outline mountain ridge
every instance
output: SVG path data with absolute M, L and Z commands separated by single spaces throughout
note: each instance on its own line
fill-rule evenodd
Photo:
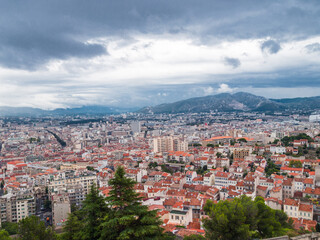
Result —
M 59 108 L 52 110 L 44 110 L 39 108 L 25 107 L 6 107 L 0 106 L 0 117 L 11 116 L 17 117 L 20 116 L 53 116 L 76 115 L 100 115 L 119 114 L 128 112 L 147 113 L 195 113 L 215 111 L 228 112 L 248 112 L 252 111 L 263 112 L 290 111 L 297 110 L 310 111 L 315 111 L 320 110 L 320 96 L 309 97 L 287 98 L 277 99 L 267 98 L 249 93 L 245 92 L 239 92 L 235 93 L 223 93 L 201 97 L 195 97 L 170 103 L 163 103 L 159 105 L 140 108 L 110 107 L 112 106 L 94 105 L 71 108 Z
M 320 96 L 311 97 L 295 98 L 271 99 L 245 92 L 239 92 L 235 93 L 223 93 L 219 94 L 193 98 L 182 100 L 176 102 L 163 104 L 151 107 L 146 107 L 139 110 L 139 112 L 144 113 L 195 113 L 215 111 L 230 112 L 235 111 L 239 111 L 243 112 L 248 111 L 266 112 L 287 111 L 299 110 L 310 111 L 314 111 L 320 109 Z
M 11 117 L 28 116 L 32 117 L 36 116 L 38 117 L 42 116 L 46 116 L 81 115 L 90 115 L 117 114 L 136 111 L 139 108 L 120 108 L 107 106 L 94 105 L 90 106 L 85 106 L 74 108 L 59 108 L 51 110 L 46 110 L 38 108 L 26 107 L 14 107 L 0 106 L 0 117 Z

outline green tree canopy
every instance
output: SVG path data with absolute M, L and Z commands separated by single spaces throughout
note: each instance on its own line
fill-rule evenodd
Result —
M 246 142 L 248 141 L 244 138 L 240 138 L 239 140 L 238 138 L 238 142 Z
M 267 165 L 265 169 L 266 175 L 266 176 L 270 176 L 271 174 L 280 172 L 280 168 L 276 166 L 274 162 L 270 160 L 267 160 Z
M 1 230 L 0 231 L 0 239 L 3 240 L 11 240 L 9 233 L 5 230 L 3 229 Z
M 258 211 L 258 213 L 256 217 L 257 231 L 256 237 L 263 238 L 269 238 L 282 235 L 285 235 L 286 231 L 285 230 L 281 225 L 281 224 L 275 215 L 275 211 L 265 204 L 264 199 L 261 197 L 256 197 L 255 201 L 254 202 L 257 207 Z
M 94 168 L 91 166 L 87 166 L 87 168 L 86 166 L 87 170 L 92 171 L 94 171 Z
M 204 225 L 206 232 L 206 237 L 209 239 L 222 239 L 229 240 L 233 239 L 235 240 L 248 239 L 252 235 L 250 232 L 250 224 L 246 221 L 245 210 L 244 205 L 240 204 L 239 200 L 235 199 L 235 201 L 220 201 L 216 204 L 210 201 L 207 202 L 204 209 L 207 214 L 210 218 L 204 220 Z
M 301 161 L 297 160 L 291 160 L 289 163 L 289 167 L 298 168 L 302 168 L 302 164 Z
M 9 233 L 9 235 L 14 235 L 18 233 L 19 228 L 18 223 L 8 222 L 3 222 L 1 225 L 1 227 Z
M 279 236 L 285 234 L 291 226 L 287 221 L 287 215 L 283 212 L 274 210 L 264 204 L 264 198 L 258 197 L 253 201 L 248 196 L 243 196 L 230 200 L 220 201 L 216 204 L 210 201 L 207 202 L 204 209 L 209 218 L 203 221 L 207 239 L 219 239 L 223 240 L 240 239 L 262 238 Z
M 89 240 L 95 240 L 100 238 L 100 232 L 101 234 L 100 226 L 104 217 L 109 211 L 105 198 L 99 194 L 99 190 L 97 188 L 95 184 L 91 185 L 90 193 L 86 197 L 83 203 L 83 207 L 78 214 L 77 218 L 82 220 L 83 227 L 82 232 L 82 239 Z M 76 223 L 77 223 L 77 219 L 73 218 L 74 219 L 70 219 Z
M 151 168 L 149 169 L 154 168 L 158 166 L 158 163 L 156 162 L 150 162 L 148 165 L 148 167 Z
M 164 239 L 163 229 L 160 227 L 161 221 L 156 215 L 156 211 L 149 211 L 147 206 L 141 205 L 139 194 L 134 191 L 135 182 L 131 179 L 125 176 L 125 170 L 120 166 L 115 173 L 115 177 L 109 181 L 109 184 L 112 188 L 107 199 L 106 199 L 111 210 L 105 217 L 104 221 L 102 224 L 102 232 L 101 239 L 126 239 L 130 240 L 139 239 Z
M 285 136 L 285 137 L 281 139 L 281 141 L 285 146 L 289 146 L 289 144 L 295 140 L 307 139 L 309 143 L 310 142 L 311 142 L 315 141 L 308 135 L 304 133 L 301 133 L 296 136 Z
M 70 214 L 69 215 L 68 220 L 64 226 L 64 232 L 62 235 L 62 239 L 65 240 L 75 240 L 82 239 L 84 235 L 82 232 L 83 228 L 84 229 L 83 223 L 77 216 L 79 212 L 75 212 Z
M 273 142 L 273 144 L 278 144 L 278 143 L 280 140 L 279 139 L 275 139 Z
M 19 223 L 19 228 L 18 232 L 19 238 L 21 240 L 56 240 L 57 238 L 55 233 L 51 227 L 46 228 L 45 223 L 41 221 L 39 217 L 35 216 L 31 216 L 21 220 Z
M 201 235 L 197 234 L 194 234 L 184 237 L 184 240 L 205 240 L 206 238 Z

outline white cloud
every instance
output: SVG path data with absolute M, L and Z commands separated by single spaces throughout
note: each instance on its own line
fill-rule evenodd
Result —
M 309 53 L 304 46 L 320 41 L 320 36 L 298 41 L 289 41 L 282 44 L 281 49 L 277 54 L 267 55 L 262 53 L 260 47 L 262 39 L 239 40 L 231 42 L 226 41 L 209 45 L 196 45 L 191 37 L 175 35 L 134 35 L 134 41 L 128 40 L 127 44 L 123 44 L 124 39 L 97 39 L 91 40 L 104 44 L 110 54 L 89 59 L 81 59 L 53 60 L 43 68 L 33 71 L 19 70 L 0 68 L 0 105 L 19 106 L 29 106 L 45 108 L 65 107 L 83 104 L 125 105 L 121 100 L 130 97 L 130 104 L 149 105 L 154 101 L 153 97 L 146 99 L 144 93 L 138 92 L 139 88 L 145 87 L 157 89 L 147 94 L 155 96 L 159 93 L 167 103 L 172 98 L 173 94 L 169 94 L 160 86 L 181 86 L 182 89 L 185 84 L 198 85 L 202 90 L 204 95 L 226 92 L 233 92 L 234 89 L 230 79 L 234 79 L 240 75 L 250 75 L 263 73 L 271 75 L 281 71 L 300 68 L 310 69 L 320 64 L 320 55 Z M 241 59 L 241 67 L 232 69 L 223 62 L 224 56 L 230 56 Z M 313 68 L 312 73 L 318 73 L 318 68 Z M 215 86 L 219 84 L 219 89 L 215 89 L 209 85 Z M 203 87 L 204 83 L 209 87 Z
M 218 90 L 216 91 L 219 93 L 228 93 L 233 92 L 233 88 L 232 90 L 227 84 L 220 84 L 220 86 Z

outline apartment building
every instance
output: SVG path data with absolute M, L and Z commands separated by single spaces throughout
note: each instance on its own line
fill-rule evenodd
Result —
M 5 195 L 0 198 L 1 212 L 1 222 L 18 222 L 23 219 L 29 216 L 34 215 L 35 215 L 36 209 L 36 202 L 34 196 L 31 194 L 25 194 L 21 193 L 23 194 L 12 195 L 14 194 L 9 194 Z
M 58 227 L 62 226 L 65 221 L 67 220 L 69 212 L 70 213 L 71 213 L 70 202 L 68 195 L 69 194 L 63 193 L 65 194 L 56 194 L 52 196 L 52 212 L 53 222 L 54 226 Z
M 284 202 L 283 208 L 284 212 L 289 216 L 287 217 L 297 218 L 301 218 L 309 220 L 312 220 L 313 218 L 313 207 L 312 205 L 300 203 L 300 201 L 299 200 L 289 199 L 285 199 Z
M 66 188 L 69 199 L 71 205 L 81 206 L 83 201 L 85 200 L 86 192 L 84 188 L 81 184 L 77 184 L 75 185 L 70 185 Z
M 23 219 L 27 217 L 35 214 L 35 198 L 32 196 L 31 196 L 25 195 L 27 196 L 23 196 L 17 197 L 16 202 L 17 221 L 18 222 Z
M 249 156 L 250 152 L 250 150 L 248 149 L 243 148 L 239 149 L 235 149 L 233 153 L 233 158 L 237 160 L 241 159 L 242 160 L 246 159 L 244 158 L 248 156 Z
M 184 152 L 188 150 L 188 142 L 178 137 L 170 136 L 164 136 L 162 137 L 154 138 L 153 141 L 153 152 L 158 153 L 162 153 L 172 151 L 182 151 Z
M 90 188 L 93 184 L 97 184 L 97 176 L 93 174 L 89 173 L 82 173 L 84 174 L 74 175 L 70 175 L 67 177 L 58 177 L 51 181 L 48 187 L 48 188 L 50 192 L 56 192 L 67 191 L 67 187 L 73 186 L 82 185 L 84 189 L 85 194 L 89 194 Z

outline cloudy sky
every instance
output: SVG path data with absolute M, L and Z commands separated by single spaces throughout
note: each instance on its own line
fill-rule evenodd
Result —
M 50 109 L 61 107 L 73 107 L 85 105 L 100 105 L 138 107 L 174 101 L 197 96 L 202 96 L 226 92 L 244 91 L 272 98 L 315 96 L 320 95 L 320 0 L 298 1 L 286 1 L 236 0 L 232 1 L 210 0 L 55 0 L 42 1 L 22 0 L 9 1 L 0 0 L 0 106 L 29 106 Z

